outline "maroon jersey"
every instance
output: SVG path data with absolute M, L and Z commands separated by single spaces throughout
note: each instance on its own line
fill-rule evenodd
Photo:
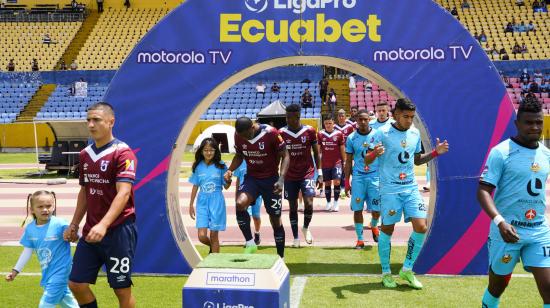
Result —
M 318 138 L 321 149 L 321 162 L 322 168 L 333 168 L 337 165 L 342 163 L 342 158 L 341 154 L 340 147 L 345 144 L 343 135 L 339 130 L 334 129 L 330 134 L 325 129 L 318 133 Z
M 277 130 L 271 126 L 262 124 L 259 133 L 251 140 L 246 140 L 235 133 L 235 146 L 236 152 L 244 157 L 247 165 L 247 175 L 260 179 L 269 178 L 274 176 L 278 176 L 279 166 L 279 160 L 277 159 L 279 151 L 284 150 L 285 145 Z
M 316 146 L 317 142 L 317 137 L 315 129 L 308 125 L 304 125 L 296 132 L 291 131 L 288 127 L 285 127 L 280 130 L 280 134 L 285 142 L 290 158 L 290 164 L 285 179 L 295 181 L 313 178 L 315 172 L 313 159 L 312 156 L 312 146 Z
M 80 152 L 79 175 L 79 184 L 85 188 L 87 209 L 86 222 L 83 231 L 83 237 L 85 237 L 91 228 L 101 221 L 109 209 L 117 193 L 116 182 L 125 182 L 134 183 L 137 164 L 137 160 L 131 149 L 124 143 L 116 139 L 106 145 L 98 149 L 94 144 L 87 147 Z M 111 229 L 122 223 L 127 219 L 131 218 L 135 219 L 134 193 L 132 188 L 131 194 L 122 212 L 108 228 Z
M 335 124 L 335 129 L 341 132 L 344 136 L 344 142 L 347 138 L 355 129 L 353 125 L 347 123 L 342 126 L 338 125 L 340 124 Z

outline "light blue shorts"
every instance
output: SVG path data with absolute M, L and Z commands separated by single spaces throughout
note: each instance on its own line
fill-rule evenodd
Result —
M 521 260 L 526 271 L 530 271 L 528 267 L 533 267 L 550 268 L 550 228 L 545 227 L 534 230 L 529 230 L 529 232 L 522 232 L 518 230 L 520 240 L 516 243 L 507 243 L 503 241 L 502 237 L 498 236 L 494 236 L 488 240 L 489 260 L 489 265 L 493 272 L 498 275 L 507 275 L 513 272 L 515 265 Z
M 351 188 L 351 199 L 350 206 L 352 211 L 361 211 L 365 209 L 365 202 L 366 204 L 366 210 L 378 212 L 380 211 L 379 176 L 367 176 L 365 177 L 352 177 Z
M 263 200 L 261 196 L 258 196 L 258 197 L 255 202 L 255 203 L 248 207 L 247 210 L 249 214 L 250 215 L 255 218 L 260 218 L 261 216 L 261 208 L 262 202 Z
M 381 194 L 381 205 L 380 203 L 382 222 L 383 225 L 392 225 L 398 223 L 403 215 L 405 222 L 410 222 L 412 218 L 427 218 L 427 208 L 417 188 L 416 188 L 398 193 L 386 194 Z
M 44 287 L 44 292 L 40 301 L 39 308 L 53 308 L 59 305 L 62 307 L 74 308 L 78 308 L 79 306 L 76 300 L 70 290 L 66 282 L 62 283 L 47 283 Z
M 226 207 L 224 197 L 221 191 L 210 193 L 200 193 L 197 199 L 196 212 L 196 228 L 207 228 L 212 231 L 224 231 L 226 228 Z

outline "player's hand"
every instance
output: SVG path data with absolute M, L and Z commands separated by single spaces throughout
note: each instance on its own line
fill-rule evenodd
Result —
M 274 188 L 273 192 L 277 195 L 281 194 L 284 186 L 284 178 L 282 177 L 281 176 L 275 184 L 274 183 Z
M 224 180 L 227 182 L 231 182 L 231 177 L 232 179 L 233 172 L 229 170 L 227 170 L 224 175 Z
M 189 214 L 191 218 L 191 219 L 195 220 L 195 210 L 193 205 L 190 205 L 189 210 Z
M 107 227 L 102 224 L 103 223 L 98 223 L 90 230 L 85 240 L 88 242 L 94 243 L 101 242 L 101 241 L 104 237 L 107 231 Z
M 384 154 L 385 153 L 385 149 L 383 145 L 380 143 L 376 145 L 375 146 L 373 150 L 374 153 L 376 153 L 376 157 L 378 157 Z
M 449 145 L 447 140 L 445 140 L 442 142 L 441 143 L 439 138 L 436 138 L 436 150 L 439 156 L 440 155 L 447 153 L 449 150 Z
M 344 182 L 345 190 L 345 195 L 348 197 L 350 197 L 351 193 L 351 186 L 349 180 L 350 179 L 345 179 L 345 184 Z
M 323 180 L 323 176 L 319 174 L 317 178 L 316 186 L 316 190 L 317 188 L 318 190 L 323 188 L 324 181 Z
M 10 274 L 9 272 L 5 277 L 5 280 L 9 282 L 13 281 L 17 275 L 18 273 L 16 271 L 12 270 Z
M 518 242 L 520 238 L 519 237 L 515 228 L 511 225 L 504 221 L 498 225 L 498 227 L 501 235 L 504 241 L 508 243 L 514 243 Z
M 63 239 L 66 241 L 71 242 L 75 242 L 79 239 L 78 232 L 77 234 L 78 229 L 71 226 L 69 226 L 63 233 Z

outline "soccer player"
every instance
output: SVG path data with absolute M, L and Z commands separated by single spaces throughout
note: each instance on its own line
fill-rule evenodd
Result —
M 424 164 L 438 156 L 447 153 L 450 147 L 446 140 L 442 142 L 437 139 L 435 148 L 431 153 L 421 154 L 421 137 L 418 129 L 411 127 L 416 113 L 416 107 L 409 99 L 399 98 L 395 106 L 394 117 L 396 122 L 389 125 L 382 126 L 377 132 L 375 138 L 380 142 L 365 157 L 365 164 L 370 165 L 374 160 L 379 163 L 382 225 L 378 243 L 380 260 L 382 268 L 383 286 L 394 289 L 397 285 L 391 274 L 390 265 L 391 239 L 395 224 L 400 221 L 403 214 L 405 222 L 412 222 L 413 230 L 408 242 L 408 248 L 403 267 L 399 273 L 400 277 L 408 282 L 411 287 L 418 289 L 423 287 L 411 270 L 422 247 L 427 229 L 427 209 L 420 195 L 414 172 L 414 165 Z
M 133 184 L 135 179 L 137 160 L 130 147 L 114 137 L 112 131 L 115 121 L 115 114 L 112 106 L 108 103 L 100 102 L 89 107 L 87 113 L 87 128 L 94 142 L 80 152 L 79 177 L 80 189 L 72 222 L 64 233 L 65 240 L 76 241 L 79 224 L 86 214 L 86 220 L 81 239 L 78 243 L 75 251 L 72 270 L 69 279 L 69 286 L 81 307 L 97 307 L 97 301 L 89 286 L 90 283 L 95 284 L 99 269 L 105 264 L 109 284 L 118 298 L 120 307 L 135 307 L 135 301 L 131 291 L 132 284 L 131 275 L 137 238 L 135 223 L 135 214 Z
M 378 129 L 384 125 L 394 123 L 395 121 L 389 117 L 389 106 L 387 102 L 385 101 L 381 101 L 375 106 L 376 119 L 372 120 L 369 124 L 372 128 Z
M 346 121 L 346 123 L 351 125 L 355 127 L 356 123 L 356 116 L 358 109 L 357 107 L 351 107 L 350 110 L 350 116 Z
M 345 192 L 348 196 L 351 189 L 351 208 L 354 213 L 354 224 L 357 237 L 355 249 L 360 249 L 364 248 L 363 228 L 363 212 L 366 203 L 367 210 L 372 213 L 371 228 L 374 241 L 378 241 L 379 231 L 377 225 L 380 214 L 380 206 L 378 164 L 374 163 L 369 166 L 365 165 L 364 158 L 368 150 L 374 147 L 378 142 L 374 137 L 376 131 L 369 126 L 369 116 L 367 110 L 359 110 L 356 116 L 357 124 L 357 130 L 349 135 L 346 141 L 345 180 Z M 352 181 L 350 186 L 350 177 L 352 177 Z
M 284 142 L 276 129 L 268 125 L 253 123 L 251 119 L 246 117 L 241 117 L 236 120 L 235 127 L 236 131 L 235 138 L 235 145 L 236 153 L 228 170 L 225 174 L 226 182 L 230 179 L 233 173 L 245 159 L 247 166 L 247 173 L 242 184 L 241 192 L 236 201 L 236 211 L 237 221 L 246 241 L 245 253 L 253 253 L 257 251 L 257 246 L 254 242 L 250 226 L 250 217 L 247 211 L 248 206 L 261 195 L 264 201 L 264 206 L 270 218 L 270 222 L 274 232 L 274 236 L 277 252 L 282 259 L 284 257 L 285 233 L 281 219 L 282 200 L 281 195 L 289 162 L 289 156 Z
M 491 225 L 488 243 L 489 255 L 489 282 L 482 299 L 482 307 L 498 307 L 500 298 L 507 286 L 516 265 L 521 258 L 525 270 L 532 272 L 545 307 L 550 307 L 550 228 L 545 217 L 546 207 L 545 186 L 550 170 L 550 150 L 540 142 L 543 126 L 543 114 L 541 105 L 535 97 L 525 100 L 519 107 L 515 122 L 517 134 L 492 148 L 481 176 L 477 194 L 481 207 L 493 221 Z
M 260 245 L 261 241 L 260 233 L 261 225 L 261 205 L 263 200 L 260 195 L 254 202 L 247 210 L 248 214 L 251 215 L 254 222 L 254 230 L 255 228 L 254 237 L 254 241 L 256 245 Z M 236 186 L 236 193 L 235 200 L 238 196 L 241 193 L 242 185 L 244 182 L 244 178 L 247 172 L 247 166 L 244 160 L 239 167 L 233 172 L 233 176 L 237 177 Z
M 290 209 L 289 214 L 291 227 L 294 239 L 292 247 L 300 247 L 300 242 L 298 234 L 298 196 L 300 191 L 302 193 L 304 205 L 304 220 L 302 230 L 306 244 L 313 244 L 313 238 L 309 228 L 313 212 L 313 199 L 315 195 L 315 189 L 320 187 L 323 182 L 323 176 L 319 169 L 316 186 L 315 176 L 314 159 L 315 161 L 315 166 L 320 166 L 320 160 L 317 145 L 317 133 L 313 127 L 306 125 L 302 125 L 300 119 L 301 107 L 296 104 L 292 104 L 286 107 L 286 114 L 287 126 L 280 129 L 279 133 L 285 142 L 290 157 L 290 161 L 284 184 L 285 196 L 289 203 Z
M 345 144 L 343 134 L 339 131 L 334 129 L 334 117 L 330 114 L 326 114 L 323 121 L 325 129 L 320 131 L 318 134 L 318 146 L 321 159 L 321 165 L 327 203 L 325 210 L 328 211 L 338 211 L 339 209 L 338 201 L 340 196 L 340 186 L 341 176 L 343 172 L 343 161 L 346 156 L 345 153 Z M 332 190 L 332 183 L 334 186 L 334 200 L 331 204 Z
M 337 117 L 337 121 L 335 125 L 335 129 L 339 131 L 343 134 L 344 138 L 344 143 L 346 142 L 347 138 L 350 134 L 354 132 L 356 124 L 355 125 L 349 124 L 347 123 L 345 110 L 341 109 L 338 112 Z M 344 188 L 344 174 L 343 172 L 340 181 L 341 189 L 342 193 L 341 197 L 345 199 L 346 195 L 342 189 Z M 357 119 L 357 114 L 356 117 Z

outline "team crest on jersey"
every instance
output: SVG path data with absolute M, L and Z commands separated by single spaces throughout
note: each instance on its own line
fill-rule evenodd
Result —
M 259 144 L 259 148 L 260 150 L 264 150 L 265 148 L 265 143 L 264 142 L 260 142 Z
M 135 171 L 135 165 L 134 160 L 127 159 L 125 162 L 125 170 L 128 171 Z
M 537 213 L 534 209 L 530 209 L 525 212 L 525 218 L 528 220 L 532 220 L 536 217 Z
M 108 166 L 110 162 L 111 161 L 101 160 L 100 166 L 100 170 L 103 172 L 107 171 Z
M 388 216 L 394 216 L 396 213 L 396 211 L 392 209 L 393 210 L 389 210 L 388 214 L 390 215 Z
M 335 143 L 337 140 L 337 139 L 338 138 L 334 137 L 332 138 Z
M 533 162 L 530 169 L 534 172 L 536 173 L 537 172 L 541 169 L 540 165 L 536 162 Z
M 361 198 L 357 197 L 355 201 L 358 203 L 362 202 L 361 201 Z
M 512 256 L 510 254 L 506 254 L 502 257 L 501 261 L 503 261 L 501 262 L 506 264 L 508 263 L 512 260 Z
M 404 148 L 408 147 L 407 146 L 407 144 L 406 140 L 401 140 L 401 146 Z
M 369 144 L 369 143 L 365 141 L 366 142 L 363 142 L 362 146 L 365 148 L 367 148 Z
M 247 145 L 245 144 L 242 145 L 243 149 L 247 149 Z
M 87 171 L 88 165 L 88 163 L 84 163 L 83 166 L 83 170 L 86 171 Z
M 302 143 L 305 143 L 307 139 L 306 140 L 306 136 L 301 136 L 301 139 Z

